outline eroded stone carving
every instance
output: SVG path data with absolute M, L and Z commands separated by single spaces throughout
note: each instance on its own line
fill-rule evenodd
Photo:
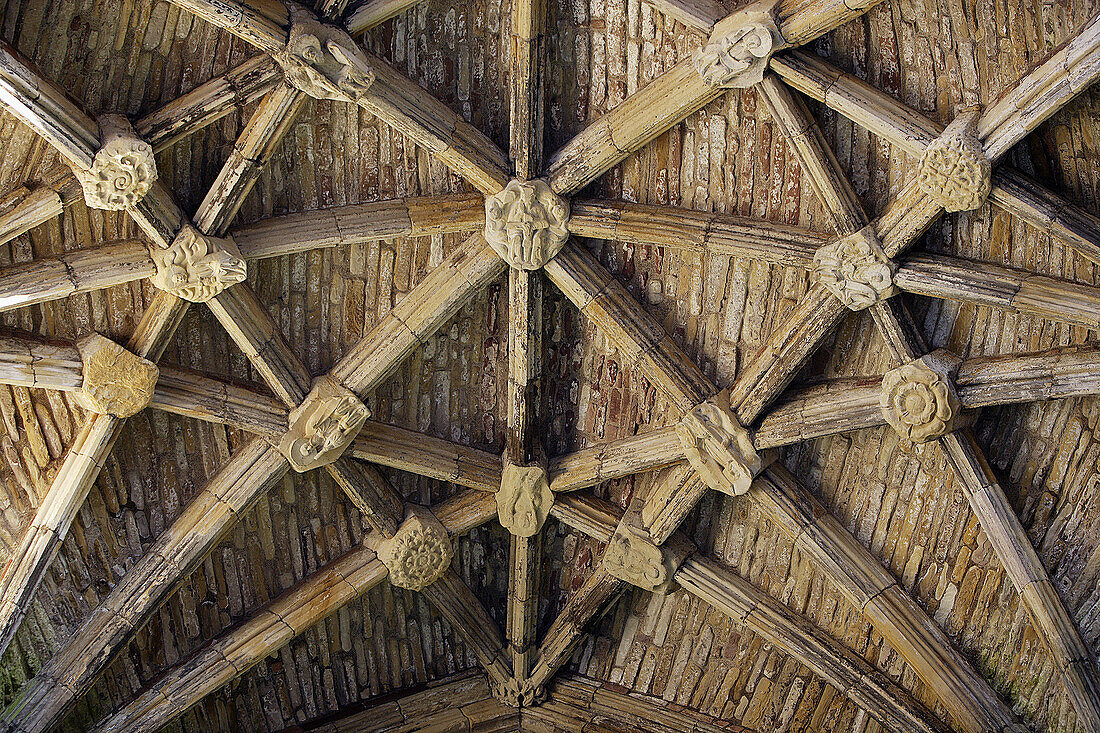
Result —
M 773 52 L 783 44 L 783 38 L 776 24 L 772 8 L 757 4 L 735 14 L 717 24 L 707 42 L 693 54 L 693 63 L 707 85 L 724 88 L 745 88 L 761 82 L 769 60 Z
M 319 22 L 312 12 L 300 6 L 288 2 L 291 12 L 291 29 L 286 47 L 275 56 L 289 83 L 311 97 L 356 103 L 361 100 L 375 80 L 375 74 L 365 55 L 354 40 L 343 29 Z
M 506 462 L 503 469 L 500 488 L 496 494 L 498 509 L 498 518 L 502 526 L 512 534 L 523 537 L 531 537 L 541 529 L 547 518 L 554 501 L 554 496 L 550 489 L 546 470 L 541 466 L 520 466 Z
M 953 384 L 953 376 L 958 370 L 959 358 L 942 349 L 886 373 L 883 378 L 880 395 L 880 406 L 886 422 L 902 436 L 916 443 L 923 443 L 938 438 L 957 427 L 961 418 L 961 405 Z
M 763 462 L 752 443 L 751 436 L 740 424 L 730 408 L 728 389 L 701 403 L 687 413 L 678 425 L 677 430 L 687 458 L 706 484 L 713 489 L 734 496 L 746 493 L 749 489 L 753 479 L 763 469 Z
M 493 697 L 503 704 L 517 708 L 534 707 L 548 699 L 544 686 L 533 687 L 528 679 L 520 680 L 513 677 L 503 683 L 493 685 L 492 690 Z
M 383 540 L 378 544 L 377 555 L 389 571 L 389 580 L 394 586 L 419 591 L 439 579 L 447 570 L 453 556 L 453 547 L 447 530 L 430 511 L 422 507 L 410 506 L 407 511 L 406 518 L 393 538 Z
M 352 441 L 370 415 L 370 410 L 360 401 L 356 395 L 328 375 L 315 379 L 310 392 L 302 402 L 290 412 L 287 431 L 280 441 L 278 447 L 296 472 L 304 472 L 334 462 Z
M 985 155 L 975 132 L 977 112 L 968 112 L 960 115 L 945 129 L 941 136 L 926 148 L 919 161 L 917 183 L 922 190 L 934 199 L 948 212 L 969 211 L 979 208 L 985 201 L 991 189 L 991 162 Z
M 814 280 L 826 288 L 847 307 L 854 311 L 865 309 L 896 292 L 893 280 L 896 265 L 885 255 L 872 224 L 855 233 L 838 239 L 820 247 L 815 253 L 812 273 Z
M 151 247 L 150 251 L 157 270 L 151 281 L 155 286 L 186 300 L 194 302 L 204 302 L 211 299 L 228 287 L 246 280 L 247 266 L 236 245 L 231 238 L 218 238 L 205 236 L 191 224 L 185 224 L 177 234 L 168 248 Z
M 127 350 L 120 345 L 95 332 L 78 340 L 76 344 L 83 362 L 83 380 L 80 398 L 83 405 L 92 412 L 123 418 L 136 414 L 150 403 L 159 374 L 159 369 L 154 363 Z
M 501 192 L 485 198 L 486 219 L 484 233 L 486 241 L 510 266 L 526 270 L 538 270 L 561 249 L 568 237 L 569 204 L 554 192 L 544 180 L 537 179 L 528 181 L 511 180 Z
M 644 589 L 656 592 L 668 589 L 675 569 L 667 566 L 660 547 L 656 545 L 644 530 L 639 527 L 622 523 L 618 527 L 603 556 L 603 568 L 612 576 Z
M 75 175 L 81 184 L 85 200 L 89 207 L 108 210 L 122 210 L 135 205 L 147 194 L 158 175 L 152 146 L 136 135 L 128 119 L 124 115 L 108 114 L 98 117 L 101 145 L 95 155 L 91 167 L 86 171 L 74 168 Z

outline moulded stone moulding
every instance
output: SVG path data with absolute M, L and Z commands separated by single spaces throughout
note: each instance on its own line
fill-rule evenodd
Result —
M 501 525 L 512 534 L 523 537 L 531 537 L 541 529 L 548 517 L 554 501 L 554 495 L 550 489 L 547 473 L 544 467 L 538 465 L 530 466 L 519 466 L 505 461 L 500 487 L 496 495 L 498 510 L 498 519 Z
M 185 300 L 196 302 L 208 301 L 230 286 L 245 281 L 247 274 L 247 265 L 232 238 L 218 238 L 206 236 L 191 224 L 185 224 L 177 234 L 168 248 L 150 247 L 150 252 L 157 270 L 151 280 L 155 286 Z
M 159 374 L 159 369 L 154 363 L 137 355 L 98 333 L 92 333 L 76 342 L 83 364 L 83 381 L 79 399 L 89 411 L 121 418 L 126 418 L 142 410 L 150 403 Z
M 504 682 L 493 685 L 491 691 L 495 699 L 505 705 L 516 708 L 534 707 L 545 701 L 548 697 L 544 686 L 533 686 L 529 680 L 525 679 L 521 680 L 513 677 Z
M 885 255 L 872 224 L 858 231 L 819 247 L 814 256 L 813 279 L 827 289 L 851 310 L 856 311 L 865 309 L 898 292 L 892 279 L 897 266 Z
M 880 395 L 880 407 L 887 423 L 902 436 L 916 443 L 924 443 L 940 437 L 961 425 L 961 404 L 953 383 L 960 361 L 955 355 L 941 349 L 887 372 L 883 377 Z
M 106 114 L 98 118 L 101 146 L 95 155 L 91 167 L 86 171 L 74 168 L 74 172 L 82 187 L 86 204 L 92 208 L 110 210 L 124 210 L 140 202 L 148 192 L 158 176 L 153 147 L 137 136 L 130 122 L 124 115 Z
M 486 198 L 484 235 L 487 242 L 511 267 L 527 270 L 537 270 L 557 254 L 568 240 L 569 203 L 554 192 L 544 180 L 521 181 L 512 179 L 502 191 Z
M 687 413 L 677 426 L 677 432 L 688 460 L 708 486 L 715 490 L 734 496 L 747 493 L 755 476 L 763 469 L 763 461 L 755 449 L 748 431 L 742 427 L 730 408 L 729 390 L 725 390 L 701 403 Z
M 310 10 L 288 2 L 291 18 L 291 28 L 286 48 L 274 55 L 289 83 L 310 97 L 355 103 L 362 99 L 375 80 L 375 74 L 363 52 L 347 32 L 340 28 L 320 22 Z
M 734 14 L 716 24 L 707 42 L 693 54 L 693 64 L 707 85 L 723 88 L 745 88 L 761 82 L 771 56 L 784 42 L 775 20 L 772 4 L 756 4 Z
M 970 211 L 981 207 L 991 191 L 991 162 L 985 155 L 975 131 L 977 111 L 969 111 L 961 114 L 946 128 L 939 138 L 929 145 L 921 156 L 918 167 L 917 182 L 921 189 L 935 200 L 948 212 Z
M 415 591 L 421 590 L 442 577 L 449 567 L 453 554 L 453 547 L 447 530 L 427 508 L 410 505 L 406 512 L 406 517 L 394 537 L 382 540 L 378 543 L 376 551 L 379 559 L 388 569 L 390 583 L 395 586 Z
M 359 400 L 358 396 L 327 374 L 314 380 L 311 390 L 302 403 L 290 412 L 287 431 L 279 442 L 278 448 L 297 472 L 304 472 L 333 462 L 339 458 L 358 433 L 370 415 L 370 409 Z

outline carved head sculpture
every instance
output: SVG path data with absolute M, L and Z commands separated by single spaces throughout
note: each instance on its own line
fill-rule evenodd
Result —
M 949 377 L 958 363 L 957 357 L 943 351 L 938 351 L 890 371 L 884 375 L 880 395 L 880 404 L 885 420 L 901 435 L 918 444 L 939 438 L 951 429 L 961 410 L 961 406 Z
M 498 518 L 502 526 L 512 534 L 523 537 L 531 537 L 541 529 L 547 518 L 554 501 L 545 469 L 540 466 L 519 466 L 506 462 L 503 469 L 500 488 L 496 494 L 498 509 Z
M 150 145 L 136 136 L 128 120 L 123 115 L 104 115 L 99 118 L 99 123 L 102 146 L 95 154 L 91 167 L 86 171 L 77 171 L 77 177 L 81 184 L 86 202 L 89 207 L 108 210 L 123 210 L 136 204 L 147 194 L 158 175 L 153 150 Z
M 686 414 L 676 429 L 688 459 L 705 483 L 713 489 L 734 496 L 747 493 L 754 478 L 762 469 L 763 463 L 752 443 L 751 436 L 739 423 L 729 406 L 729 392 L 727 390 L 698 405 Z
M 486 240 L 498 255 L 513 267 L 528 270 L 539 269 L 561 249 L 568 237 L 569 206 L 565 200 L 552 191 L 544 180 L 519 181 L 512 179 L 501 192 L 486 198 L 485 206 L 486 216 L 484 235 Z
M 81 392 L 81 402 L 91 411 L 120 418 L 128 417 L 145 408 L 151 400 L 159 374 L 159 368 L 150 361 L 130 352 L 121 346 L 97 333 L 93 333 L 76 341 L 83 363 L 83 382 Z
M 351 37 L 342 29 L 318 22 L 311 12 L 297 5 L 291 5 L 291 30 L 287 46 L 274 57 L 282 67 L 289 83 L 313 98 L 357 102 L 365 95 L 375 79 L 375 75 L 365 55 Z
M 939 203 L 948 212 L 969 211 L 981 207 L 991 190 L 991 162 L 985 155 L 981 144 L 974 131 L 973 124 L 976 114 L 964 113 L 945 130 L 943 134 L 926 148 L 920 159 L 917 176 L 917 182 L 920 188 Z
M 708 85 L 724 88 L 745 88 L 762 81 L 768 60 L 781 37 L 771 12 L 767 10 L 752 8 L 717 24 L 706 44 L 694 53 L 693 62 L 698 72 Z
M 303 402 L 290 413 L 288 430 L 280 441 L 279 449 L 297 472 L 304 472 L 335 461 L 354 438 L 370 415 L 370 411 L 355 394 L 338 383 L 331 376 L 323 376 L 315 380 L 312 389 Z
M 847 307 L 854 311 L 864 309 L 893 294 L 896 290 L 893 281 L 894 265 L 884 253 L 875 233 L 873 226 L 869 225 L 858 232 L 822 246 L 815 253 L 812 275 L 814 280 L 826 288 Z
M 665 564 L 661 549 L 643 534 L 643 530 L 621 524 L 605 550 L 603 561 L 604 569 L 612 576 L 636 586 L 652 591 L 656 591 L 668 586 L 671 578 L 668 568 Z
M 246 279 L 247 267 L 232 239 L 208 237 L 199 232 L 194 226 L 187 224 L 180 230 L 167 250 L 151 246 L 150 251 L 157 269 L 152 279 L 155 286 L 176 296 L 192 302 L 206 302 L 228 287 Z
M 377 551 L 378 557 L 388 569 L 390 583 L 398 587 L 419 591 L 439 579 L 448 569 L 454 553 L 449 535 L 445 528 L 431 512 L 421 507 L 410 506 L 406 517 L 394 537 L 380 541 Z

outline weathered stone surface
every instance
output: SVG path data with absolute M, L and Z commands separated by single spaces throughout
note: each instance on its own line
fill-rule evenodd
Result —
M 869 225 L 853 234 L 839 238 L 819 248 L 815 253 L 812 273 L 814 280 L 826 288 L 851 310 L 856 311 L 865 309 L 894 294 L 897 290 L 893 282 L 894 264 L 885 254 L 875 234 L 873 225 Z
M 529 181 L 512 180 L 500 193 L 487 197 L 485 202 L 486 220 L 484 232 L 486 241 L 510 266 L 527 270 L 538 270 L 559 251 L 568 238 L 569 203 L 552 191 L 545 181 L 536 179 Z
M 885 373 L 883 378 L 880 396 L 880 406 L 887 422 L 902 436 L 919 444 L 933 440 L 951 431 L 961 417 L 961 406 L 952 381 L 959 364 L 958 358 L 946 351 L 940 350 Z
M 301 404 L 291 411 L 287 431 L 279 442 L 278 448 L 290 462 L 295 471 L 304 472 L 336 461 L 354 438 L 370 415 L 370 411 L 355 394 L 327 375 L 315 379 L 311 390 Z
M 430 511 L 422 507 L 410 505 L 405 520 L 394 537 L 381 541 L 377 550 L 378 556 L 388 569 L 390 582 L 395 586 L 416 591 L 423 589 L 443 576 L 449 567 L 453 556 L 453 547 L 446 529 Z
M 547 692 L 543 686 L 532 686 L 529 680 L 520 680 L 513 677 L 504 682 L 492 686 L 492 694 L 494 698 L 505 705 L 516 708 L 527 708 L 536 706 L 547 700 Z
M 246 280 L 247 268 L 245 261 L 231 238 L 218 238 L 206 236 L 191 224 L 185 224 L 177 234 L 168 249 L 149 247 L 157 270 L 151 281 L 159 288 L 191 302 L 205 302 L 232 285 Z
M 942 135 L 926 148 L 919 161 L 917 179 L 920 188 L 935 199 L 948 212 L 969 211 L 981 207 L 990 193 L 992 166 L 991 162 L 985 155 L 974 128 L 975 114 L 964 113 L 945 129 Z
M 154 363 L 128 351 L 121 346 L 97 333 L 93 333 L 78 340 L 77 344 L 83 363 L 83 383 L 81 391 L 81 400 L 88 409 L 94 412 L 122 418 L 128 417 L 145 408 L 150 402 L 160 371 Z
M 505 462 L 500 487 L 496 494 L 498 509 L 498 519 L 503 527 L 513 534 L 522 537 L 531 537 L 541 529 L 547 518 L 554 501 L 545 468 L 541 466 L 519 466 Z
M 100 149 L 96 152 L 92 166 L 88 171 L 73 170 L 81 184 L 87 205 L 92 208 L 111 210 L 121 210 L 133 206 L 144 197 L 158 176 L 153 149 L 149 144 L 137 137 L 128 119 L 124 115 L 108 114 L 98 118 L 101 143 Z
M 713 489 L 734 496 L 746 493 L 749 489 L 753 478 L 762 470 L 763 461 L 753 446 L 751 436 L 739 423 L 730 408 L 729 391 L 725 390 L 697 406 L 685 415 L 676 428 L 687 457 L 702 479 Z
M 289 83 L 314 99 L 328 99 L 356 103 L 364 96 L 375 79 L 375 75 L 368 61 L 356 42 L 341 28 L 319 22 L 311 11 L 299 5 L 288 3 L 291 10 L 291 30 L 286 48 L 274 57 L 283 69 Z
M 692 60 L 697 70 L 708 85 L 725 88 L 746 88 L 761 81 L 774 48 L 782 43 L 782 36 L 777 27 L 772 8 L 766 5 L 756 4 L 717 23 L 707 42 L 693 54 Z

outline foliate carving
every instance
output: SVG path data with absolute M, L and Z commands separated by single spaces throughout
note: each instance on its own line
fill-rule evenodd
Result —
M 783 38 L 777 26 L 771 9 L 757 5 L 741 11 L 718 23 L 707 42 L 693 54 L 693 63 L 707 85 L 723 88 L 745 88 L 761 82 L 772 53 L 783 44 Z
M 523 537 L 531 537 L 541 529 L 547 518 L 554 501 L 554 496 L 550 489 L 546 469 L 541 466 L 519 466 L 506 462 L 503 469 L 501 484 L 496 496 L 498 508 L 498 519 L 503 527 L 512 534 Z
M 896 292 L 893 277 L 896 267 L 883 250 L 872 224 L 855 233 L 821 246 L 815 253 L 812 273 L 814 280 L 826 288 L 847 307 L 854 311 L 865 309 Z
M 98 117 L 101 145 L 95 155 L 91 166 L 87 171 L 73 169 L 81 185 L 87 205 L 92 208 L 111 210 L 122 210 L 135 205 L 147 194 L 158 175 L 152 146 L 137 137 L 128 119 L 123 115 L 109 114 Z
M 501 192 L 485 198 L 486 217 L 484 235 L 487 242 L 511 267 L 527 270 L 538 270 L 560 250 L 568 238 L 569 205 L 566 200 L 556 194 L 544 180 L 538 179 L 527 181 L 511 180 Z
M 953 384 L 953 376 L 957 371 L 959 359 L 948 352 L 940 350 L 885 373 L 880 394 L 880 405 L 886 422 L 901 435 L 916 443 L 923 443 L 940 437 L 956 427 L 961 419 L 961 405 Z
M 151 280 L 155 286 L 176 296 L 192 302 L 204 302 L 211 299 L 228 287 L 246 280 L 247 266 L 233 239 L 208 237 L 192 225 L 186 223 L 177 234 L 168 248 L 151 247 L 150 251 L 157 270 Z
M 439 579 L 447 570 L 453 556 L 453 548 L 447 530 L 431 512 L 421 507 L 410 506 L 407 515 L 394 537 L 379 542 L 377 553 L 378 557 L 388 569 L 391 584 L 398 587 L 419 591 Z
M 280 440 L 278 448 L 297 472 L 304 472 L 333 462 L 338 459 L 357 434 L 370 415 L 370 411 L 355 394 L 328 375 L 315 379 L 310 392 L 302 402 L 290 412 L 287 431 Z
M 532 687 L 530 680 L 524 679 L 511 678 L 502 683 L 493 685 L 491 690 L 495 699 L 505 705 L 516 708 L 524 708 L 537 706 L 547 699 L 547 694 L 543 686 Z
M 85 407 L 94 412 L 121 418 L 129 417 L 143 409 L 150 403 L 159 374 L 159 369 L 154 363 L 131 352 L 95 332 L 77 341 L 77 346 L 83 362 L 83 380 L 80 398 Z
M 725 390 L 701 403 L 687 413 L 678 425 L 677 430 L 687 458 L 706 484 L 713 489 L 734 496 L 746 493 L 749 489 L 753 479 L 763 469 L 763 462 L 752 443 L 751 436 L 740 424 L 730 408 L 729 391 Z
M 961 115 L 946 128 L 941 136 L 927 147 L 920 158 L 917 175 L 917 183 L 921 189 L 935 200 L 948 212 L 969 211 L 979 208 L 985 201 L 991 189 L 991 162 L 985 155 L 976 134 L 974 126 L 977 116 L 973 111 Z
M 289 4 L 291 11 L 291 29 L 286 47 L 275 56 L 289 83 L 311 97 L 356 103 L 362 99 L 375 79 L 375 75 L 365 55 L 354 40 L 343 29 L 319 22 L 312 12 L 300 6 Z

